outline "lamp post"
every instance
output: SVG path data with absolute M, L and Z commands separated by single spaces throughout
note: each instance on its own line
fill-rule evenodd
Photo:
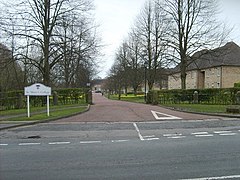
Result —
M 146 103 L 147 92 L 145 91 L 147 91 L 146 88 L 146 84 L 147 76 L 146 78 L 147 68 L 148 63 L 146 60 L 144 63 L 144 99 Z

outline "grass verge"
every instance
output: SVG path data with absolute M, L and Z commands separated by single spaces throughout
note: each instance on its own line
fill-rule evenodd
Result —
M 8 114 L 9 115 L 13 115 L 14 117 L 9 116 L 8 118 L 0 120 L 3 121 L 13 121 L 11 122 L 18 121 L 40 121 L 47 120 L 56 119 L 73 115 L 83 112 L 87 110 L 88 106 L 76 105 L 75 106 L 71 105 L 72 106 L 57 106 L 53 108 L 50 107 L 50 116 L 47 116 L 46 113 L 46 108 L 42 109 L 43 108 L 33 108 L 31 111 L 31 117 L 26 117 L 26 110 L 25 110 L 23 115 L 21 110 L 20 112 L 22 113 L 16 114 L 16 112 Z
M 130 95 L 125 96 L 127 95 L 121 95 L 121 99 L 120 100 L 124 101 L 133 102 L 140 103 L 144 103 L 144 95 L 136 95 L 136 96 L 132 94 L 128 94 Z M 119 100 L 118 97 L 118 95 L 110 95 L 110 99 L 115 100 Z

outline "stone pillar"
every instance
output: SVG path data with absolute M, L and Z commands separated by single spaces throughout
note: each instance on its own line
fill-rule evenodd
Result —
M 199 103 L 198 96 L 199 98 L 198 91 L 194 91 L 193 98 L 193 102 L 194 104 L 198 104 Z
M 239 105 L 240 105 L 240 92 L 239 90 L 236 94 L 236 104 Z

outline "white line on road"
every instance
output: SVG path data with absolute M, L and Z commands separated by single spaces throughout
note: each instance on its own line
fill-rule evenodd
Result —
M 101 141 L 80 141 L 80 144 L 88 144 L 101 143 Z
M 227 176 L 213 177 L 198 178 L 186 179 L 180 179 L 183 180 L 218 180 L 227 179 L 240 178 L 240 175 L 233 175 L 231 176 Z
M 190 134 L 194 135 L 201 135 L 208 134 L 208 132 L 195 132 Z
M 148 139 L 144 139 L 144 141 L 150 141 L 155 140 L 159 140 L 159 138 L 146 138 Z
M 115 143 L 122 142 L 128 142 L 130 140 L 112 140 L 111 142 Z
M 166 138 L 175 139 L 179 139 L 187 137 L 185 136 L 171 136 Z
M 42 143 L 19 143 L 19 146 L 23 146 L 34 145 L 40 145 Z
M 143 136 L 143 138 L 154 138 L 156 136 L 154 135 L 151 135 L 147 136 Z
M 232 133 L 232 131 L 214 131 L 214 133 L 219 134 Z
M 200 135 L 195 135 L 195 137 L 212 137 L 214 135 L 212 134 L 198 134 Z
M 8 146 L 8 144 L 0 144 L 0 146 Z
M 225 133 L 221 134 L 218 135 L 222 136 L 232 136 L 237 134 L 235 133 Z
M 47 144 L 52 145 L 59 145 L 66 144 L 70 144 L 70 142 L 51 142 Z
M 163 134 L 164 137 L 169 137 L 178 136 L 182 136 L 182 134 Z
M 140 131 L 136 123 L 133 123 L 134 126 L 138 134 L 139 138 L 139 139 L 143 141 L 144 139 L 140 132 Z
M 158 112 L 156 111 L 151 110 L 151 111 L 153 115 L 156 120 L 167 120 L 178 119 L 182 119 L 182 118 L 167 114 Z M 160 118 L 158 115 L 158 114 L 162 116 Z

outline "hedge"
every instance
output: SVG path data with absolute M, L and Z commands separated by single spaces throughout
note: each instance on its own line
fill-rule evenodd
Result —
M 83 88 L 73 88 L 69 89 L 56 89 L 52 90 L 52 96 L 50 96 L 50 104 L 53 105 L 54 103 L 53 99 L 54 97 L 54 93 L 56 93 L 58 101 L 58 104 L 65 104 L 63 105 L 72 104 L 81 104 L 86 102 L 86 95 L 87 89 Z M 0 110 L 6 110 L 15 109 L 26 108 L 27 104 L 26 99 L 24 96 L 24 91 L 22 90 L 18 90 L 20 91 L 16 91 L 4 92 L 0 93 Z M 31 96 L 30 99 L 30 105 L 34 107 L 45 106 L 46 102 L 46 97 L 36 96 Z
M 168 90 L 150 91 L 148 94 L 147 101 L 148 103 L 157 104 L 174 104 L 187 103 L 192 104 L 190 103 L 209 104 L 225 105 L 238 104 L 239 102 L 239 96 L 240 88 L 223 88 L 221 89 L 199 89 L 179 90 Z M 198 93 L 197 103 L 195 98 L 195 100 L 194 101 L 194 92 Z

